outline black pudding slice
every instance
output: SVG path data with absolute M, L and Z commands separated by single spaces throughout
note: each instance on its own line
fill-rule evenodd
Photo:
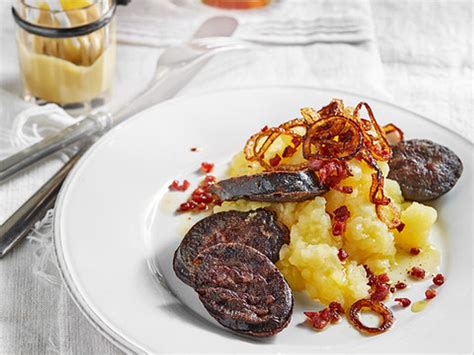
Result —
M 463 170 L 463 165 L 460 159 L 453 151 L 446 147 L 425 139 L 414 139 L 403 141 L 392 148 L 393 152 L 393 156 L 389 163 L 390 171 L 388 177 L 398 182 L 405 199 L 417 201 L 427 201 L 435 199 L 448 192 L 454 187 L 461 175 Z
M 216 213 L 197 222 L 187 233 L 175 253 L 173 263 L 174 270 L 177 276 L 188 285 L 193 286 L 193 279 L 194 267 L 193 262 L 200 252 L 218 243 L 224 243 L 235 242 L 248 245 L 262 253 L 273 262 L 279 261 L 279 252 L 283 244 L 288 244 L 290 239 L 288 227 L 278 221 L 274 212 L 263 209 L 257 209 L 257 210 L 245 212 L 235 211 L 231 211 Z
M 293 307 L 293 298 L 290 288 L 277 268 L 266 256 L 249 246 L 237 243 L 227 243 L 223 244 L 217 244 L 203 251 L 194 261 L 196 269 L 195 278 L 195 289 L 198 293 L 201 301 L 210 314 L 223 326 L 237 332 L 256 337 L 265 337 L 274 335 L 286 327 L 290 323 Z

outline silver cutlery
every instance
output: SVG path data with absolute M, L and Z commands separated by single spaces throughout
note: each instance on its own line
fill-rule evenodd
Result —
M 160 56 L 153 76 L 148 86 L 132 99 L 129 104 L 121 107 L 111 112 L 96 112 L 89 115 L 80 121 L 5 159 L 0 162 L 0 183 L 23 169 L 48 156 L 64 148 L 94 135 L 102 135 L 111 128 L 136 113 L 153 104 L 174 96 L 195 73 L 213 56 L 221 52 L 251 47 L 250 43 L 228 37 L 234 32 L 238 22 L 230 17 L 215 17 L 206 21 L 196 33 L 192 40 L 179 46 L 169 48 Z M 214 29 L 214 37 L 209 35 Z M 201 35 L 207 35 L 204 39 Z
M 4 256 L 26 236 L 36 221 L 40 219 L 53 204 L 65 178 L 95 138 L 103 134 L 113 126 L 121 122 L 132 115 L 150 106 L 173 96 L 216 54 L 231 50 L 244 49 L 249 47 L 248 43 L 225 37 L 231 35 L 237 26 L 237 22 L 233 18 L 225 17 L 220 17 L 207 20 L 196 33 L 192 40 L 183 45 L 167 49 L 159 58 L 154 76 L 148 86 L 127 106 L 112 113 L 97 113 L 62 131 L 1 162 L 1 180 L 14 174 L 23 168 L 61 149 L 74 143 L 83 147 L 71 159 L 0 227 L 0 259 Z M 211 37 L 213 33 L 219 37 Z M 208 37 L 201 38 L 201 34 Z

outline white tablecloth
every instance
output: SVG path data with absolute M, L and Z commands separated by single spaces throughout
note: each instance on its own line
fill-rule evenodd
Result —
M 372 0 L 370 14 L 375 27 L 375 40 L 366 44 L 342 43 L 323 44 L 316 43 L 305 46 L 279 46 L 270 48 L 276 64 L 272 66 L 265 62 L 265 52 L 242 54 L 226 54 L 213 60 L 210 66 L 201 72 L 180 94 L 194 93 L 203 90 L 259 84 L 301 84 L 340 88 L 392 100 L 397 104 L 413 110 L 454 130 L 472 141 L 473 137 L 473 16 L 471 0 L 385 0 Z M 54 273 L 54 267 L 48 254 L 50 249 L 42 247 L 42 235 L 37 235 L 0 262 L 0 353 L 24 354 L 62 353 L 81 354 L 104 353 L 121 353 L 89 324 L 69 298 L 63 286 L 47 276 Z M 25 107 L 18 98 L 20 88 L 13 27 L 9 12 L 9 1 L 0 1 L 0 91 L 1 124 L 6 127 L 16 114 Z M 138 90 L 154 67 L 156 59 L 162 48 L 121 43 L 119 47 L 119 78 L 116 92 L 127 91 L 129 95 Z M 0 222 L 4 220 L 61 165 L 58 160 L 51 160 L 42 166 L 28 171 L 0 186 Z M 174 32 L 167 28 L 162 39 L 163 44 L 175 42 L 184 36 L 180 31 Z M 320 65 L 318 58 L 334 56 L 334 66 Z M 341 53 L 353 58 L 343 68 L 338 60 Z M 353 79 L 346 84 L 339 79 L 348 74 Z M 173 22 L 168 17 L 162 26 Z M 358 84 L 354 79 L 358 74 L 360 79 Z M 331 79 L 331 71 L 338 80 Z M 135 0 L 135 6 L 139 6 L 140 0 Z

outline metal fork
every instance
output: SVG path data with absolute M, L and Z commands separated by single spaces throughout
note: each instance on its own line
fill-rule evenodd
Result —
M 158 61 L 154 77 L 149 84 L 134 100 L 128 107 L 119 109 L 116 113 L 91 115 L 78 123 L 10 158 L 2 162 L 3 176 L 10 176 L 25 166 L 67 146 L 75 142 L 83 147 L 68 162 L 6 221 L 0 227 L 0 259 L 4 256 L 27 235 L 35 221 L 39 220 L 54 203 L 64 180 L 75 164 L 93 141 L 111 127 L 143 109 L 171 97 L 181 89 L 200 69 L 210 58 L 219 53 L 249 47 L 248 43 L 228 38 L 195 38 L 185 45 L 169 49 L 164 52 Z M 237 25 L 236 21 L 233 27 L 227 23 L 229 33 L 223 32 L 221 23 L 220 33 L 230 35 Z M 176 74 L 180 74 L 180 80 L 176 81 Z
M 210 58 L 219 53 L 234 50 L 249 48 L 255 46 L 247 42 L 227 37 L 209 37 L 205 38 L 196 38 L 182 45 L 170 48 L 164 52 L 158 61 L 154 75 L 148 86 L 132 99 L 129 104 L 111 112 L 97 112 L 89 115 L 77 123 L 68 127 L 61 131 L 5 159 L 0 162 L 0 182 L 7 179 L 21 170 L 50 155 L 64 148 L 73 144 L 79 145 L 92 136 L 101 135 L 117 124 L 157 102 L 170 98 L 183 86 L 183 78 L 188 81 L 190 72 L 197 72 Z

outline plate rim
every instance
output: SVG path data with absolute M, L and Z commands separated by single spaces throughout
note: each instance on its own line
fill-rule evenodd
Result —
M 67 261 L 61 251 L 62 246 L 60 232 L 61 217 L 65 204 L 65 197 L 70 186 L 71 182 L 82 166 L 96 150 L 108 141 L 117 130 L 122 129 L 145 116 L 147 112 L 158 106 L 172 104 L 178 101 L 186 101 L 190 99 L 213 95 L 238 91 L 271 89 L 284 90 L 292 89 L 299 90 L 312 90 L 322 92 L 331 92 L 343 95 L 349 95 L 357 97 L 365 101 L 373 101 L 405 112 L 449 132 L 459 138 L 466 144 L 473 147 L 474 143 L 451 128 L 409 109 L 403 107 L 389 101 L 382 99 L 349 91 L 308 85 L 250 85 L 242 87 L 230 87 L 218 90 L 207 90 L 197 93 L 180 96 L 169 99 L 151 106 L 127 119 L 123 122 L 114 127 L 98 139 L 86 152 L 75 165 L 62 185 L 54 206 L 53 235 L 53 240 L 54 254 L 61 278 L 69 295 L 75 304 L 93 327 L 103 336 L 115 346 L 126 353 L 131 352 L 142 353 L 146 350 L 140 348 L 126 340 L 122 335 L 111 329 L 85 301 L 80 293 L 71 276 L 67 265 Z

